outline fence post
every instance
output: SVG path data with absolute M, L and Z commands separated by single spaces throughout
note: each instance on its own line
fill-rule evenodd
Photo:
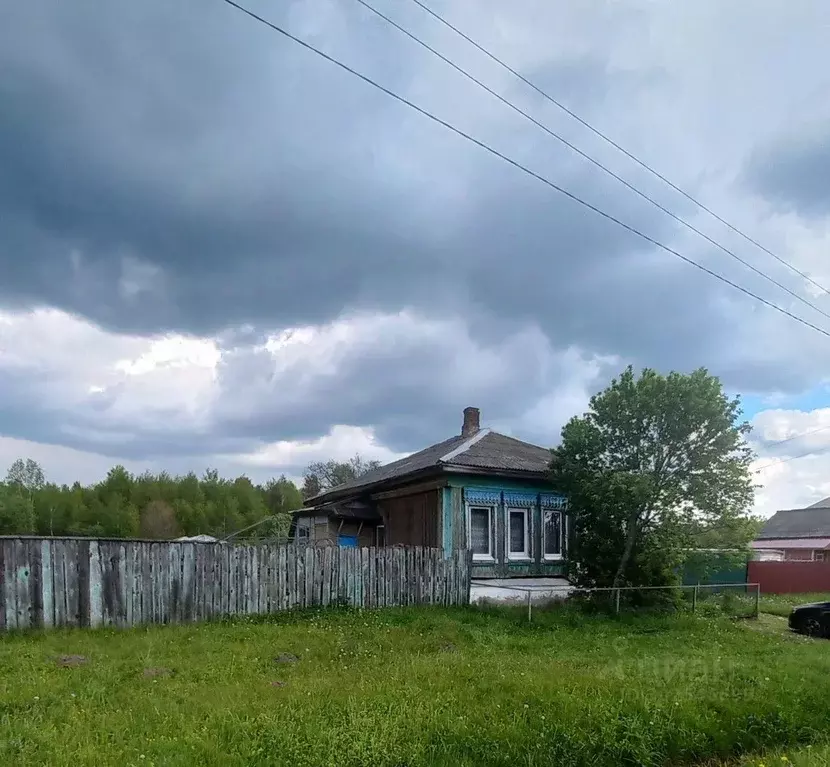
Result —
M 532 592 L 528 589 L 527 596 L 528 622 L 532 622 Z
M 754 615 L 753 617 L 757 619 L 759 617 L 760 607 L 760 583 L 756 585 L 755 599 L 754 610 Z
M 615 608 L 616 614 L 620 614 L 620 590 L 621 589 L 617 588 L 615 594 Z
M 692 610 L 694 613 L 696 610 L 697 603 L 698 597 L 698 585 L 696 584 L 693 589 L 693 593 Z

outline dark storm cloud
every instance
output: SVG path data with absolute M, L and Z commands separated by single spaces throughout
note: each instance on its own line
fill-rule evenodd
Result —
M 122 420 L 116 413 L 117 389 L 59 416 L 50 404 L 36 403 L 23 380 L 7 380 L 0 432 L 137 457 L 183 452 L 235 452 L 253 449 L 260 440 L 311 439 L 337 423 L 375 426 L 380 439 L 395 449 L 413 449 L 456 430 L 460 406 L 475 404 L 491 419 L 515 418 L 569 377 L 553 350 L 575 346 L 648 364 L 685 368 L 705 363 L 719 346 L 720 314 L 710 309 L 726 290 L 704 276 L 410 111 L 219 2 L 76 2 L 21 2 L 6 14 L 0 37 L 0 301 L 11 306 L 57 306 L 117 331 L 219 334 L 223 350 L 217 407 L 204 431 Z M 351 3 L 250 3 L 256 9 L 413 99 L 656 238 L 670 241 L 677 234 L 673 222 L 464 81 Z M 482 351 L 478 377 L 464 379 L 455 366 L 458 338 L 367 338 L 330 374 L 291 368 L 293 378 L 274 375 L 271 356 L 255 348 L 269 329 L 329 322 L 345 312 L 397 312 L 404 307 L 441 320 L 467 318 L 466 341 Z M 598 53 L 581 51 L 568 58 L 539 58 L 528 71 L 580 111 L 599 112 L 612 93 L 616 105 L 661 74 L 649 69 L 613 67 Z M 510 341 L 528 322 L 542 329 L 549 343 Z M 603 34 L 615 34 L 625 9 L 614 9 Z
M 580 214 L 572 226 L 574 209 L 531 180 L 516 181 L 514 169 L 494 167 L 498 161 L 415 115 L 218 3 L 133 8 L 113 2 L 103 12 L 99 4 L 73 4 L 72 12 L 27 5 L 4 26 L 0 137 L 0 205 L 3 211 L 3 298 L 62 306 L 117 329 L 147 331 L 175 328 L 208 333 L 237 322 L 283 324 L 326 320 L 355 304 L 387 309 L 426 300 L 438 269 L 460 278 L 473 274 L 491 287 L 501 282 L 505 252 L 476 236 L 481 228 L 498 229 L 522 216 L 522 233 L 510 245 L 517 268 L 526 273 L 578 258 L 584 262 L 596 228 L 608 229 Z M 423 58 L 377 25 L 354 19 L 356 48 L 349 49 L 349 27 L 322 35 L 327 48 L 337 49 L 402 91 Z M 124 258 L 159 267 L 158 281 L 132 302 L 121 291 Z M 454 174 L 466 175 L 466 198 L 449 226 L 428 196 L 440 197 Z M 603 231 L 603 259 L 641 247 L 625 235 Z M 464 83 L 457 89 L 472 106 L 489 99 Z M 549 241 L 543 259 L 536 248 L 523 252 L 528 241 Z M 561 164 L 569 158 L 553 142 L 546 149 Z M 530 133 L 509 123 L 511 142 Z M 581 72 L 579 62 L 561 65 L 568 76 Z M 444 243 L 436 242 L 435 226 L 450 233 Z M 420 172 L 394 167 L 399 156 Z M 509 185 L 511 197 L 506 207 L 502 194 Z M 481 176 L 491 188 L 474 188 Z
M 747 183 L 756 191 L 771 201 L 777 203 L 808 217 L 821 217 L 830 214 L 830 121 L 797 139 L 788 136 L 776 144 L 755 153 L 745 173 Z
M 296 356 L 292 364 L 275 372 L 274 360 L 266 350 L 242 349 L 228 355 L 222 362 L 220 380 L 224 395 L 216 410 L 218 432 L 243 438 L 263 438 L 313 439 L 337 422 L 374 428 L 381 443 L 396 451 L 410 451 L 458 432 L 464 405 L 480 406 L 486 422 L 515 419 L 540 398 L 575 375 L 563 356 L 555 354 L 540 332 L 527 332 L 481 347 L 465 336 L 462 323 L 432 323 L 429 333 L 420 333 L 422 325 L 389 319 L 373 331 L 369 322 L 356 328 L 356 339 L 340 354 L 329 344 L 329 351 L 317 360 Z M 326 370 L 334 366 L 336 375 Z

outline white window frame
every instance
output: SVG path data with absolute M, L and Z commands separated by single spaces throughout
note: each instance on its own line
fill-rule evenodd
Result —
M 542 560 L 548 562 L 557 561 L 561 561 L 563 557 L 565 534 L 566 516 L 560 509 L 542 508 L 541 524 L 542 528 L 541 542 L 542 548 Z M 550 554 L 546 552 L 546 543 L 547 533 L 546 514 L 558 514 L 560 518 L 559 531 L 560 529 L 559 554 Z
M 510 561 L 532 561 L 532 515 L 530 507 L 514 506 L 508 506 L 505 510 L 505 551 L 506 559 Z M 512 552 L 510 547 L 511 543 L 510 539 L 511 535 L 510 520 L 511 513 L 520 513 L 524 515 L 525 547 L 522 552 Z
M 468 548 L 472 551 L 471 528 L 472 512 L 475 510 L 484 510 L 488 512 L 488 554 L 472 552 L 472 554 L 473 561 L 482 562 L 495 562 L 495 507 L 487 504 L 467 503 L 467 534 Z

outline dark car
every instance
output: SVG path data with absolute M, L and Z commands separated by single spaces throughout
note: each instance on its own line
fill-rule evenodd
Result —
M 830 602 L 818 602 L 793 607 L 789 617 L 789 628 L 796 632 L 810 636 L 830 638 Z

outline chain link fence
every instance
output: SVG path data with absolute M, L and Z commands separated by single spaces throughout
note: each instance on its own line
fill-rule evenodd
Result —
M 470 601 L 479 606 L 520 606 L 526 609 L 528 621 L 532 621 L 535 611 L 574 608 L 612 614 L 680 612 L 714 616 L 721 615 L 733 618 L 757 618 L 760 604 L 760 587 L 758 583 L 656 586 L 607 588 L 576 588 L 572 586 L 556 586 L 512 584 L 495 584 L 484 581 L 473 581 Z

